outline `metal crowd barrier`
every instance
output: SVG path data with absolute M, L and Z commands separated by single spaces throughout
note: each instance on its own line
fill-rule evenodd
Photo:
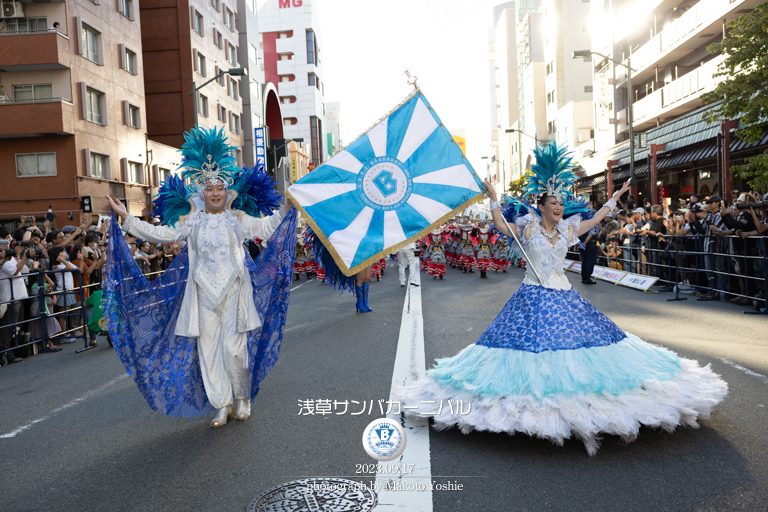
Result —
M 55 343 L 64 339 L 82 339 L 84 347 L 75 352 L 79 353 L 88 350 L 92 347 L 89 340 L 89 330 L 86 323 L 85 290 L 101 287 L 101 282 L 83 285 L 82 273 L 78 270 L 62 270 L 32 271 L 7 278 L 10 281 L 16 279 L 34 280 L 37 284 L 37 289 L 35 293 L 29 293 L 29 297 L 25 299 L 17 299 L 14 295 L 13 282 L 8 283 L 11 296 L 10 301 L 0 303 L 8 305 L 4 318 L 7 322 L 0 325 L 0 331 L 7 330 L 12 342 L 10 347 L 0 347 L 0 354 L 30 347 L 34 356 L 37 352 L 37 343 L 43 344 L 39 352 L 53 352 L 57 350 L 48 348 L 48 342 Z M 78 273 L 80 286 L 70 290 L 64 291 L 53 289 L 46 291 L 45 286 L 45 275 L 53 275 L 53 281 L 56 282 L 55 274 L 62 274 L 66 272 Z M 73 293 L 76 298 L 75 304 L 62 311 L 51 310 L 50 314 L 46 312 L 46 297 L 62 296 L 66 293 Z M 22 318 L 26 315 L 17 313 L 18 304 L 22 304 L 19 313 L 24 313 L 25 302 L 38 300 L 38 315 L 28 318 Z M 53 335 L 49 334 L 48 323 L 49 318 L 61 319 L 65 317 L 65 329 Z M 40 330 L 40 337 L 33 337 L 30 333 L 32 322 L 39 322 Z M 144 274 L 147 279 L 152 280 L 162 274 L 164 270 Z M 69 325 L 69 318 L 80 318 L 80 324 L 73 327 Z M 81 334 L 75 334 L 79 329 Z
M 766 314 L 766 298 L 768 294 L 768 236 L 750 237 L 703 235 L 664 235 L 655 249 L 651 245 L 651 237 L 636 237 L 641 243 L 616 245 L 623 252 L 619 258 L 607 257 L 598 249 L 597 263 L 607 267 L 612 263 L 622 264 L 622 270 L 637 274 L 653 276 L 659 278 L 655 286 L 664 287 L 655 291 L 675 293 L 675 297 L 667 300 L 672 301 L 688 300 L 680 295 L 682 286 L 687 286 L 689 291 L 699 292 L 707 296 L 696 299 L 702 301 L 725 300 L 726 296 L 739 297 L 743 301 L 756 301 L 763 304 L 754 311 L 745 311 L 744 314 Z M 569 251 L 571 256 L 579 256 L 579 252 Z M 724 248 L 719 250 L 705 250 L 705 248 L 718 248 Z M 686 248 L 686 244 L 693 244 L 692 248 Z M 709 245 L 704 244 L 709 238 Z M 686 279 L 689 284 L 683 284 Z

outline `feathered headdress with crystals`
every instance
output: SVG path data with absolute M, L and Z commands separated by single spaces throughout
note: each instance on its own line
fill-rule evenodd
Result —
M 530 213 L 540 217 L 537 202 L 545 194 L 555 197 L 564 204 L 563 219 L 578 214 L 585 220 L 591 218 L 594 214 L 588 199 L 583 196 L 577 196 L 573 189 L 578 178 L 572 170 L 572 157 L 565 144 L 558 146 L 554 141 L 545 146 L 538 146 L 534 151 L 535 163 L 526 174 L 526 181 L 523 191 L 522 198 L 513 197 L 508 202 L 508 206 L 502 207 L 502 213 L 509 222 L 513 222 L 518 217 Z
M 207 130 L 197 127 L 185 134 L 185 143 L 181 149 L 183 165 L 179 167 L 184 170 L 178 175 L 170 176 L 161 186 L 157 195 L 153 198 L 154 214 L 159 217 L 162 224 L 174 226 L 181 217 L 190 213 L 194 205 L 200 206 L 205 185 L 213 181 L 221 180 L 226 184 L 231 200 L 230 209 L 242 211 L 251 216 L 271 215 L 280 205 L 282 198 L 274 188 L 275 183 L 262 166 L 239 169 L 231 152 L 234 148 L 228 144 L 223 132 L 215 129 Z M 191 179 L 196 186 L 196 189 L 187 188 L 183 179 Z
M 537 200 L 544 194 L 555 197 L 560 201 L 564 202 L 574 196 L 572 189 L 578 177 L 571 169 L 572 159 L 566 145 L 558 145 L 553 142 L 545 146 L 538 146 L 534 151 L 536 162 L 530 169 L 524 189 L 524 196 L 533 195 Z
M 196 126 L 191 130 L 184 134 L 185 142 L 182 146 L 182 163 L 179 169 L 183 169 L 181 173 L 182 178 L 191 180 L 201 192 L 208 183 L 214 183 L 220 180 L 228 187 L 233 184 L 235 175 L 239 171 L 236 160 L 233 155 L 234 147 L 228 144 L 222 128 L 218 129 L 214 128 L 208 130 Z

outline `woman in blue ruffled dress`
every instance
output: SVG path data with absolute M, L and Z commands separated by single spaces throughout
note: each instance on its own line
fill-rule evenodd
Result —
M 642 424 L 672 432 L 679 424 L 697 428 L 697 417 L 708 418 L 713 408 L 727 396 L 727 384 L 707 366 L 703 368 L 695 361 L 679 357 L 670 350 L 654 346 L 621 329 L 574 290 L 562 270 L 567 249 L 609 212 L 628 187 L 628 182 L 597 212 L 591 211 L 585 198 L 573 196 L 572 189 L 575 181 L 565 149 L 553 145 L 536 149 L 537 162 L 526 186 L 525 197 L 535 197 L 535 204 L 517 202 L 502 213 L 511 223 L 505 223 L 492 185 L 486 181 L 494 223 L 501 233 L 512 237 L 512 229 L 526 252 L 530 268 L 517 292 L 476 342 L 453 357 L 439 360 L 423 379 L 399 390 L 400 400 L 411 406 L 444 403 L 440 414 L 432 414 L 436 428 L 458 427 L 465 433 L 475 430 L 526 434 L 541 437 L 560 445 L 572 436 L 582 440 L 590 456 L 597 452 L 601 433 L 620 436 L 625 443 L 635 439 Z M 447 407 L 449 400 L 464 407 Z M 420 415 L 420 409 L 411 409 L 408 414 Z

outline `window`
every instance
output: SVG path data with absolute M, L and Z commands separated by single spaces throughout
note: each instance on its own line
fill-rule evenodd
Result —
M 89 26 L 82 24 L 82 45 L 83 51 L 81 55 L 95 63 L 101 64 L 100 53 L 100 40 L 101 34 L 97 31 Z
M 104 94 L 87 86 L 86 91 L 86 120 L 99 124 L 105 124 L 103 115 L 104 109 Z
M 223 47 L 222 35 L 219 31 L 214 28 L 213 30 L 214 36 L 214 44 L 220 49 L 224 48 Z
M 134 20 L 133 13 L 133 4 L 132 0 L 119 0 L 119 12 L 124 16 L 129 19 Z
M 313 73 L 308 73 L 308 85 L 311 86 L 319 87 L 318 84 L 317 76 Z
M 219 119 L 217 119 L 221 122 L 226 122 L 227 118 L 227 112 L 226 108 L 220 105 L 218 107 L 218 113 Z
M 221 11 L 221 7 L 220 0 L 212 0 L 212 5 L 217 12 L 219 12 Z
M 194 13 L 193 24 L 193 28 L 195 32 L 197 32 L 200 36 L 204 36 L 204 22 L 202 14 L 201 14 L 195 10 Z
M 592 93 L 593 91 L 593 86 L 589 85 L 591 86 L 585 86 L 584 88 L 584 92 L 587 93 Z
M 135 75 L 138 73 L 137 64 L 137 54 L 131 50 L 127 48 L 123 47 L 123 69 L 128 72 Z
M 52 98 L 52 84 L 35 84 L 31 85 L 13 85 L 13 99 L 18 100 L 26 100 L 33 101 L 43 99 L 48 99 Z
M 310 119 L 311 143 L 312 149 L 312 160 L 317 168 L 322 162 L 322 148 L 321 135 L 322 131 L 321 126 L 321 122 L 319 118 L 315 116 L 311 116 Z
M 196 50 L 194 50 L 194 63 L 195 71 L 199 73 L 202 76 L 206 76 L 206 60 L 204 56 Z
M 55 153 L 38 153 L 16 154 L 16 173 L 17 177 L 52 176 L 56 176 L 56 166 Z
M 314 31 L 308 30 L 306 32 L 307 60 L 307 64 L 318 64 L 317 58 L 316 43 Z
M 239 134 L 239 116 L 234 114 L 230 112 L 231 115 L 230 120 L 230 129 L 233 133 L 238 134 Z
M 232 44 L 228 43 L 227 44 L 226 57 L 228 62 L 232 65 L 234 66 L 236 63 L 236 53 L 235 48 Z
M 208 98 L 205 96 L 201 94 L 200 96 L 199 94 L 199 114 L 205 117 L 209 117 L 208 102 Z
M 108 178 L 108 170 L 109 158 L 107 155 L 96 153 L 86 150 L 89 155 L 88 161 L 89 167 L 88 175 L 93 177 Z
M 234 31 L 235 29 L 234 13 L 228 8 L 225 8 L 225 12 L 224 17 L 225 25 L 229 30 Z
M 258 63 L 258 53 L 257 49 L 254 45 L 250 44 L 249 43 L 248 50 L 248 54 L 249 60 L 255 63 Z
M 30 18 L 6 18 L 6 33 L 22 33 L 44 31 L 48 31 L 47 17 L 34 17 Z
M 255 14 L 257 11 L 256 0 L 247 0 L 247 4 L 252 12 Z
M 215 79 L 217 80 L 216 81 L 219 85 L 224 86 L 224 75 L 219 76 L 220 71 L 221 71 L 219 67 L 217 65 L 215 68 L 215 75 L 219 77 Z
M 136 106 L 129 103 L 126 100 L 124 103 L 124 113 L 125 117 L 126 125 L 135 128 L 141 128 L 141 122 L 140 109 Z
M 158 186 L 164 183 L 170 178 L 171 174 L 171 170 L 166 168 L 158 167 Z
M 126 180 L 127 182 L 138 183 L 140 184 L 143 183 L 143 167 L 142 163 L 126 161 L 126 172 L 127 170 Z
M 233 79 L 229 79 L 227 87 L 228 87 L 228 95 L 233 99 L 238 100 L 238 82 Z

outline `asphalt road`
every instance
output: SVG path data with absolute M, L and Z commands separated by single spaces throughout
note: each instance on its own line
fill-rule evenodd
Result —
M 367 423 L 380 416 L 377 402 L 388 398 L 406 288 L 399 287 L 395 268 L 389 267 L 380 283 L 371 283 L 371 314 L 356 314 L 353 299 L 312 281 L 295 282 L 279 361 L 261 387 L 251 419 L 214 430 L 207 426 L 211 418 L 175 419 L 151 411 L 108 344 L 77 355 L 73 345 L 64 345 L 62 353 L 42 354 L 0 370 L 0 511 L 243 511 L 254 496 L 271 487 L 298 478 L 339 476 L 370 483 L 374 476 L 356 474 L 357 465 L 371 463 L 360 440 Z M 729 384 L 729 396 L 698 429 L 680 429 L 671 434 L 645 428 L 635 443 L 623 445 L 618 438 L 606 436 L 596 457 L 588 457 L 580 441 L 567 441 L 563 447 L 522 435 L 430 431 L 432 480 L 460 482 L 463 490 L 433 492 L 434 511 L 555 510 L 768 511 L 768 316 L 743 315 L 744 308 L 721 302 L 667 302 L 668 294 L 648 294 L 604 283 L 584 287 L 576 274 L 568 274 L 577 289 L 623 329 L 714 368 Z M 435 358 L 450 356 L 474 341 L 497 314 L 523 279 L 522 270 L 490 275 L 488 280 L 449 269 L 446 280 L 436 281 L 422 274 L 422 302 L 427 368 Z M 299 406 L 300 399 L 350 401 L 346 414 L 306 415 Z M 374 400 L 374 411 L 361 410 Z

